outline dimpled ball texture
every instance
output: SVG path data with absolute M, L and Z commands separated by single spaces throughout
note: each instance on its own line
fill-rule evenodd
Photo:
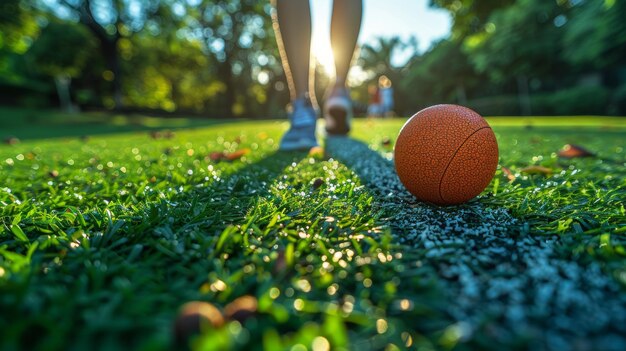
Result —
M 401 129 L 396 142 L 394 153 L 395 168 L 402 183 L 419 200 L 439 205 L 452 205 L 467 202 L 482 192 L 493 178 L 498 162 L 498 146 L 494 133 L 486 121 L 479 114 L 468 108 L 456 105 L 436 105 L 422 110 L 410 118 Z

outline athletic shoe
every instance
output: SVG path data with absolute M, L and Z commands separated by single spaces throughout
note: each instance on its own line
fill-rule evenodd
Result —
M 319 145 L 315 136 L 317 115 L 308 97 L 301 97 L 292 102 L 292 111 L 289 116 L 290 124 L 291 124 L 290 129 L 286 132 L 281 141 L 279 149 L 283 151 L 306 150 Z
M 353 107 L 351 98 L 347 89 L 342 87 L 334 87 L 324 105 L 324 115 L 326 123 L 326 127 L 325 128 L 328 135 L 346 135 L 350 130 L 350 126 L 353 115 Z

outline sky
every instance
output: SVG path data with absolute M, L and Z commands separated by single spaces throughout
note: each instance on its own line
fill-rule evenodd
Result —
M 381 36 L 385 37 L 398 36 L 406 40 L 412 36 L 417 37 L 419 49 L 422 52 L 428 49 L 434 41 L 449 35 L 451 24 L 451 18 L 447 11 L 428 7 L 429 0 L 364 0 L 364 10 L 359 43 L 374 43 L 376 38 Z M 318 53 L 318 58 L 325 67 L 332 66 L 332 56 L 329 39 L 330 34 L 330 17 L 332 6 L 332 0 L 311 0 L 313 23 L 313 51 Z M 393 60 L 394 64 L 399 65 L 403 64 L 407 58 L 407 52 L 403 56 L 400 52 Z

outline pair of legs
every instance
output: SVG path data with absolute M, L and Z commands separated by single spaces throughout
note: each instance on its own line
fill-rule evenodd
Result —
M 306 108 L 310 85 L 310 57 L 312 24 L 309 0 L 273 0 L 275 7 L 274 25 L 283 65 L 287 78 L 291 97 L 294 110 L 291 121 L 293 129 L 299 125 L 308 125 L 310 130 L 310 115 L 307 122 L 298 121 L 297 108 Z M 362 12 L 362 0 L 334 0 L 331 23 L 331 45 L 334 53 L 336 74 L 335 82 L 325 106 L 326 130 L 331 134 L 346 134 L 349 129 L 348 121 L 346 117 L 352 113 L 352 108 L 346 86 L 346 80 L 352 60 L 361 24 Z M 304 142 L 303 148 L 312 142 Z M 286 147 L 283 149 L 293 149 L 298 147 Z

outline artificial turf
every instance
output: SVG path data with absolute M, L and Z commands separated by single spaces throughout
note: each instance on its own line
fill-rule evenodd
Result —
M 500 166 L 493 181 L 480 197 L 463 206 L 439 208 L 413 201 L 398 186 L 391 167 L 393 141 L 405 119 L 357 120 L 352 139 L 329 141 L 325 151 L 280 153 L 276 150 L 286 122 L 268 121 L 231 123 L 165 133 L 134 132 L 81 138 L 35 139 L 0 147 L 0 348 L 4 350 L 164 350 L 172 348 L 172 324 L 180 306 L 190 300 L 208 301 L 221 308 L 238 297 L 251 294 L 258 299 L 258 312 L 244 323 L 232 322 L 195 340 L 195 348 L 284 349 L 492 349 L 626 348 L 625 328 L 619 315 L 626 315 L 626 215 L 623 202 L 626 197 L 626 118 L 587 117 L 583 118 L 490 118 L 500 146 Z M 581 144 L 597 154 L 592 158 L 561 159 L 556 154 L 565 143 Z M 534 165 L 549 168 L 536 174 L 523 168 Z M 564 289 L 578 292 L 544 299 L 541 294 L 558 295 Z M 582 314 L 596 314 L 594 321 L 582 322 Z

